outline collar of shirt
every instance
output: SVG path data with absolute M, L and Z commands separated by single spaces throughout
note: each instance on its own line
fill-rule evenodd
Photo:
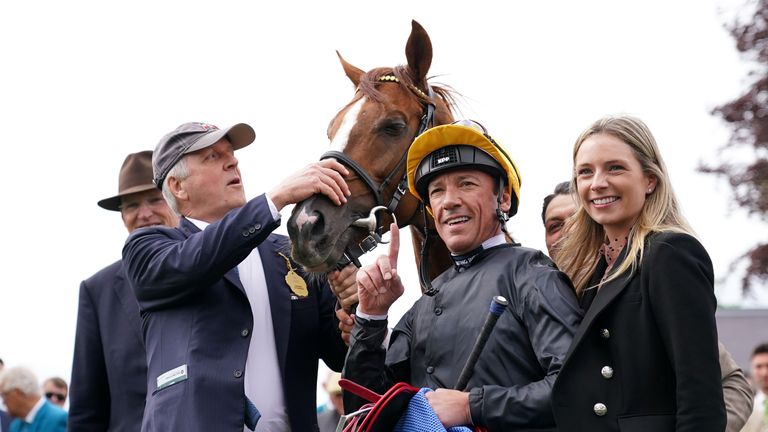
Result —
M 33 423 L 35 418 L 37 414 L 45 403 L 46 403 L 46 398 L 41 396 L 40 398 L 27 415 L 24 419 L 25 422 L 31 424 Z
M 480 253 L 487 249 L 506 243 L 505 235 L 501 233 L 490 238 L 483 242 L 480 246 L 469 252 L 461 255 L 451 253 L 451 258 L 453 259 L 455 267 L 459 270 L 470 268 L 474 260 L 478 257 Z
M 187 217 L 187 219 L 191 222 L 202 231 L 203 230 L 211 223 Z

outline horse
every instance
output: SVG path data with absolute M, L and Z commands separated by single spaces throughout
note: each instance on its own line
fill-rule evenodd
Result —
M 432 45 L 428 34 L 418 22 L 412 20 L 412 29 L 405 48 L 407 64 L 394 67 L 379 67 L 366 72 L 347 62 L 337 50 L 337 54 L 346 75 L 355 86 L 355 93 L 351 101 L 332 118 L 327 132 L 331 147 L 320 159 L 334 158 L 347 167 L 350 173 L 345 178 L 351 192 L 346 204 L 338 206 L 322 195 L 315 195 L 295 205 L 287 224 L 294 260 L 310 272 L 325 273 L 352 263 L 360 267 L 359 256 L 373 248 L 381 239 L 377 236 L 388 230 L 389 224 L 379 224 L 371 211 L 385 208 L 394 215 L 399 227 L 410 226 L 414 250 L 423 290 L 430 289 L 429 281 L 452 265 L 448 249 L 434 231 L 434 221 L 419 200 L 408 192 L 405 162 L 409 148 L 414 139 L 427 128 L 452 122 L 456 106 L 454 92 L 451 88 L 428 84 L 427 74 L 432 60 Z M 376 226 L 376 231 L 365 227 L 369 224 Z

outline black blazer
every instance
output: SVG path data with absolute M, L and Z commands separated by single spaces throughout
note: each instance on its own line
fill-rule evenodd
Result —
M 716 301 L 713 290 L 713 270 L 708 254 L 699 242 L 689 235 L 674 233 L 657 233 L 649 236 L 642 261 L 635 272 L 624 275 L 600 288 L 585 316 L 573 342 L 553 389 L 553 408 L 559 431 L 590 431 L 705 431 L 722 432 L 727 424 L 721 385 L 715 318 Z M 616 267 L 624 258 L 625 250 L 619 258 Z
M 117 261 L 81 283 L 70 393 L 70 403 L 68 429 L 74 431 L 117 431 L 134 432 L 140 430 L 145 401 L 147 368 L 145 351 L 141 335 L 141 324 L 138 305 L 131 288 L 125 278 L 121 260 Z

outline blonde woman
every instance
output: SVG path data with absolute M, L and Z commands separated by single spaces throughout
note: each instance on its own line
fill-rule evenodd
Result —
M 720 375 L 715 317 L 716 301 L 713 291 L 713 272 L 710 258 L 683 217 L 669 182 L 667 171 L 652 134 L 642 121 L 627 115 L 600 119 L 580 135 L 573 148 L 574 172 L 572 187 L 577 193 L 580 207 L 568 224 L 558 257 L 558 265 L 571 279 L 586 313 L 553 389 L 553 407 L 559 431 L 724 431 L 726 421 Z

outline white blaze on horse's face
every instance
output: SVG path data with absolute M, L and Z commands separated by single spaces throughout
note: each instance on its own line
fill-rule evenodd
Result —
M 358 115 L 362 107 L 366 101 L 366 97 L 362 97 L 349 108 L 345 114 L 338 130 L 330 144 L 331 149 L 343 152 L 348 142 L 351 131 L 355 124 L 356 124 Z
M 317 216 L 311 215 L 308 214 L 305 208 L 301 208 L 301 210 L 296 217 L 295 223 L 296 222 L 298 229 L 302 229 L 303 225 L 309 222 L 313 224 L 317 221 Z

